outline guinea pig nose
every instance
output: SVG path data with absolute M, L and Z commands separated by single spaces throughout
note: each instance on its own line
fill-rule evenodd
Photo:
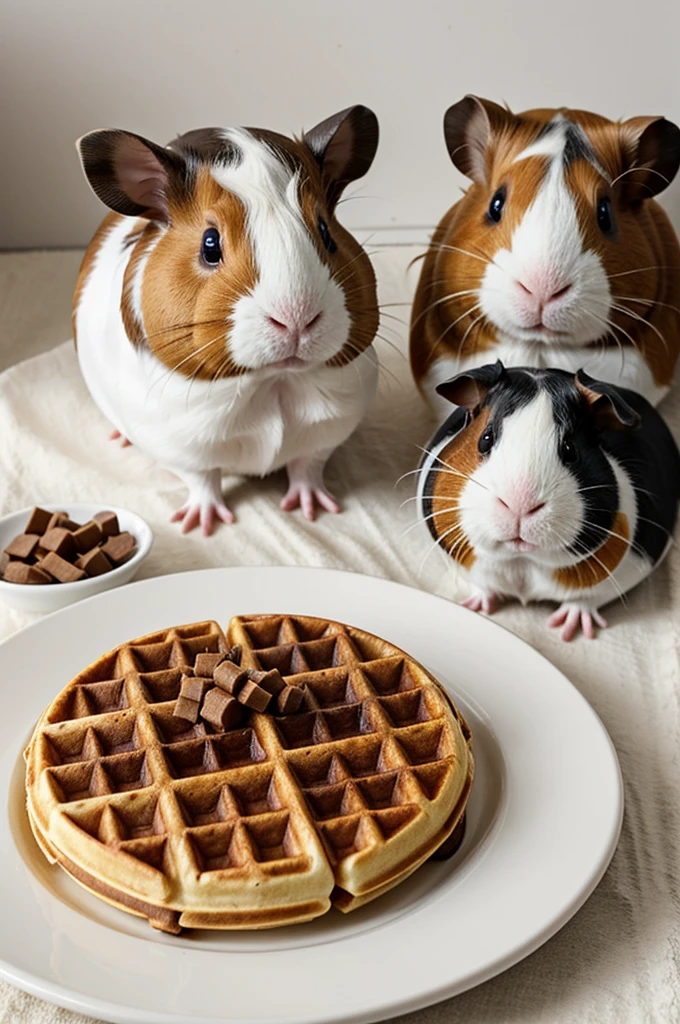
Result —
M 310 320 L 304 325 L 303 330 L 309 330 L 319 322 L 322 316 L 322 312 L 320 311 Z
M 526 512 L 525 515 L 530 516 L 544 508 L 546 503 L 544 502 L 540 502 Z
M 267 318 L 268 322 L 277 328 L 285 330 L 289 330 L 288 325 L 280 321 L 269 315 Z
M 570 291 L 572 287 L 571 283 L 568 283 L 560 289 L 554 292 L 549 296 L 548 301 L 552 301 L 563 297 Z

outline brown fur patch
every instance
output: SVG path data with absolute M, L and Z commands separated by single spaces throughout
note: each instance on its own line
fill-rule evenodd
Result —
M 459 500 L 468 479 L 479 465 L 481 459 L 477 446 L 479 439 L 489 421 L 489 408 L 478 413 L 471 423 L 451 440 L 440 453 L 432 492 L 431 507 L 433 530 L 438 539 L 443 541 L 442 546 L 450 556 L 468 570 L 475 561 L 475 551 L 462 529 L 459 518 Z
M 553 573 L 554 579 L 562 586 L 568 589 L 578 590 L 591 588 L 608 578 L 622 560 L 630 546 L 630 534 L 628 520 L 624 514 L 617 512 L 612 529 L 617 536 L 610 535 L 597 551 L 573 566 L 557 569 Z
M 585 246 L 598 252 L 609 277 L 615 306 L 610 315 L 613 326 L 594 346 L 633 346 L 641 352 L 658 385 L 670 385 L 680 350 L 680 314 L 670 306 L 680 308 L 680 246 L 666 214 L 654 199 L 631 205 L 625 199 L 625 190 L 615 182 L 630 160 L 625 127 L 593 113 L 562 108 L 560 113 L 582 127 L 613 184 L 611 188 L 590 163 L 576 159 L 567 169 L 566 182 L 576 200 L 579 223 Z M 475 294 L 448 296 L 480 287 L 486 264 L 501 247 L 508 247 L 512 232 L 537 191 L 545 166 L 545 158 L 531 157 L 514 164 L 514 158 L 534 140 L 542 127 L 559 112 L 554 109 L 535 109 L 514 117 L 492 138 L 487 151 L 486 184 L 471 184 L 464 197 L 443 216 L 427 252 L 416 292 L 412 314 L 410 350 L 412 371 L 419 387 L 432 363 L 444 356 L 456 358 L 486 353 L 498 342 L 495 326 L 484 319 L 473 322 L 480 315 Z M 608 238 L 597 228 L 596 207 L 601 194 L 611 195 L 616 226 L 615 236 Z M 509 191 L 502 220 L 497 224 L 490 223 L 485 215 L 491 199 L 500 185 Z

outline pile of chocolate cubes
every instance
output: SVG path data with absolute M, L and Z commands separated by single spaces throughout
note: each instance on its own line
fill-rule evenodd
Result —
M 262 713 L 267 711 L 285 715 L 298 711 L 303 700 L 303 689 L 286 684 L 277 668 L 267 672 L 240 667 L 241 649 L 235 646 L 226 654 L 202 653 L 196 656 L 193 669 L 185 667 L 181 680 L 181 686 L 173 714 L 195 724 L 199 717 L 219 731 L 226 731 L 241 724 L 245 707 Z
M 0 575 L 6 582 L 37 585 L 75 582 L 109 572 L 128 560 L 136 552 L 136 541 L 133 535 L 120 529 L 116 513 L 102 510 L 84 525 L 72 520 L 66 512 L 53 513 L 36 506 L 32 511 L 22 533 L 12 539 L 0 556 Z

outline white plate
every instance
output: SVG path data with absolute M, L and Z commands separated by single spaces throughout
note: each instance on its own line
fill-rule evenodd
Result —
M 387 581 L 330 570 L 299 568 L 233 568 L 201 571 L 149 580 L 95 597 L 40 621 L 0 646 L 0 680 L 4 691 L 0 730 L 2 806 L 0 894 L 0 976 L 27 991 L 77 1011 L 124 1024 L 310 1024 L 376 1021 L 455 995 L 506 969 L 545 942 L 577 911 L 598 883 L 615 849 L 622 817 L 622 788 L 617 758 L 601 722 L 576 689 L 546 660 L 507 631 L 449 602 Z M 477 772 L 469 804 L 467 834 L 459 853 L 448 862 L 427 864 L 389 895 L 346 917 L 333 911 L 311 924 L 258 933 L 205 933 L 174 937 L 152 931 L 146 922 L 110 908 L 44 862 L 31 837 L 24 813 L 21 751 L 40 712 L 69 679 L 104 651 L 136 636 L 175 624 L 214 617 L 225 626 L 231 614 L 280 611 L 325 616 L 354 624 L 391 640 L 428 666 L 450 690 L 472 727 Z

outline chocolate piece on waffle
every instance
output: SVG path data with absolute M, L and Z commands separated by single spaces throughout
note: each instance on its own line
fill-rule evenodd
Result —
M 277 615 L 233 618 L 226 639 L 215 623 L 197 623 L 144 637 L 110 651 L 69 683 L 42 715 L 27 751 L 27 800 L 30 822 L 43 850 L 90 890 L 125 910 L 145 914 L 154 926 L 174 932 L 182 928 L 260 928 L 310 920 L 334 905 L 347 912 L 373 899 L 404 879 L 448 839 L 461 819 L 473 777 L 468 728 L 436 681 L 403 651 L 371 634 L 327 620 Z M 257 671 L 279 670 L 287 686 L 302 691 L 304 704 L 297 715 L 264 714 L 242 707 L 243 727 L 224 732 L 199 719 L 195 724 L 173 715 L 183 675 L 200 652 L 225 653 L 234 641 L 242 645 L 241 667 Z
M 194 670 L 197 676 L 202 677 L 213 678 L 215 669 L 224 659 L 226 656 L 220 653 L 215 654 L 209 653 L 201 653 L 197 655 L 194 666 Z
M 223 661 L 214 671 L 213 678 L 216 685 L 235 697 L 249 679 L 246 672 L 230 661 Z
M 301 687 L 286 685 L 279 694 L 277 700 L 277 708 L 280 714 L 291 714 L 297 712 L 301 707 L 304 697 L 304 693 Z

